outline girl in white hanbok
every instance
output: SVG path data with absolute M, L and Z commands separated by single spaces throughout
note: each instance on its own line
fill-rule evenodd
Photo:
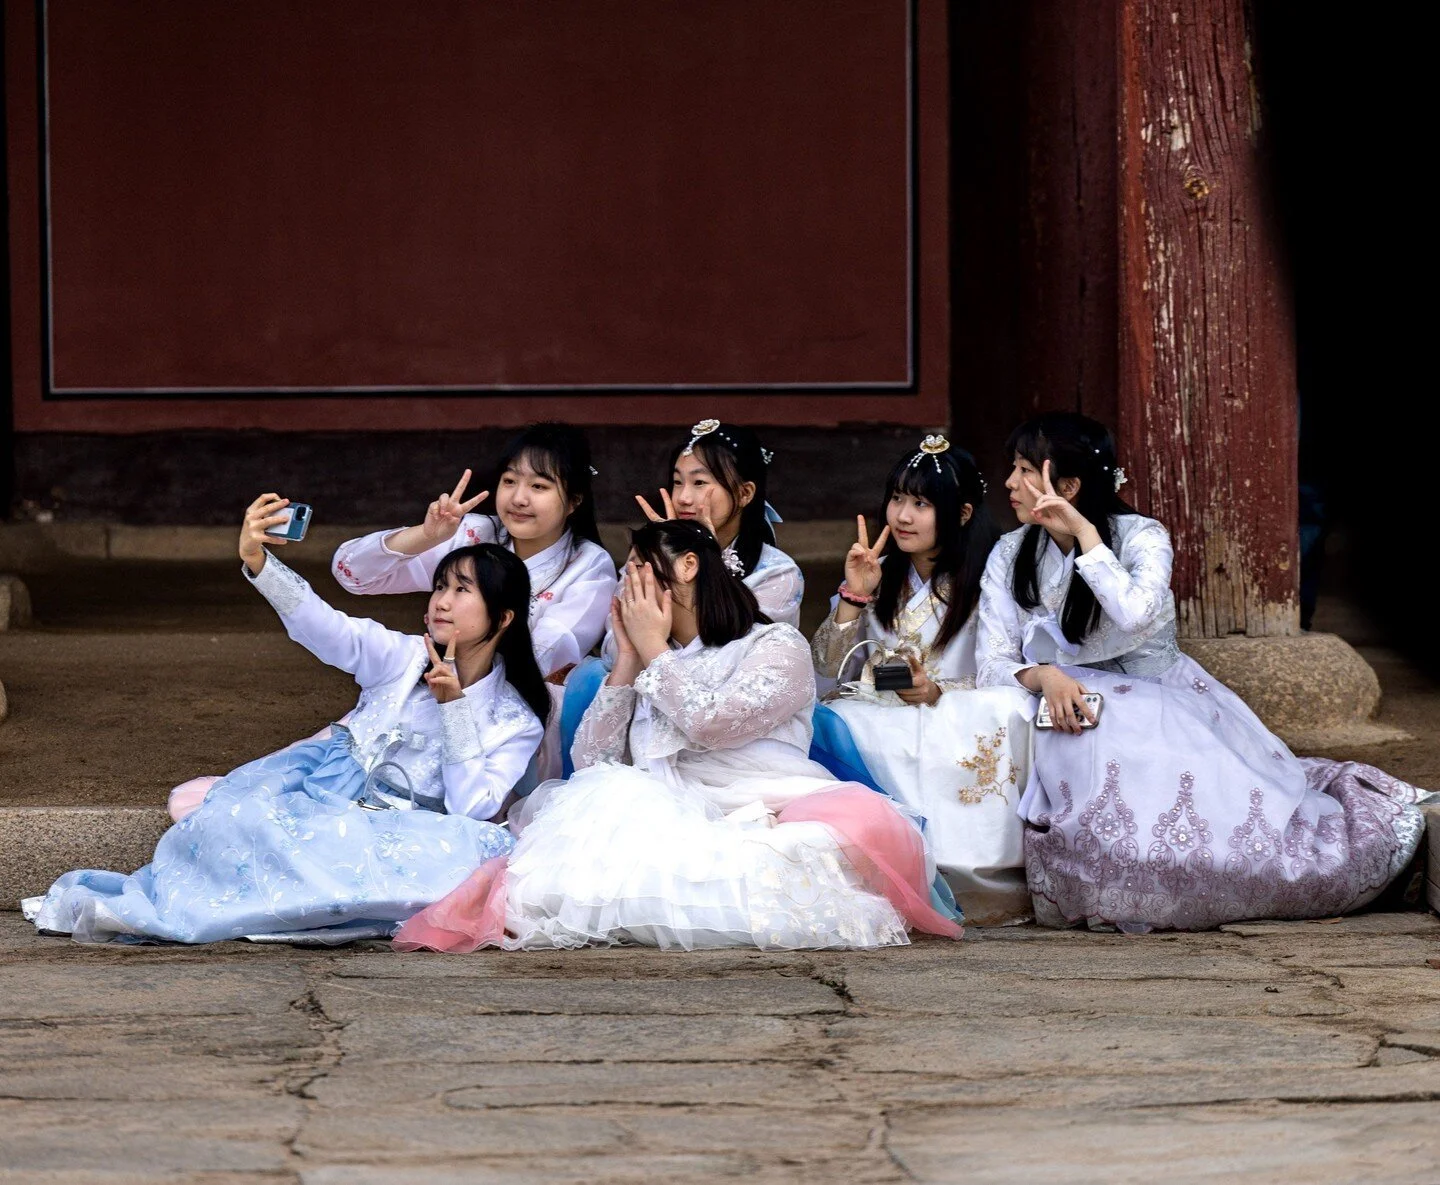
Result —
M 341 544 L 334 556 L 331 570 L 342 587 L 354 594 L 414 593 L 430 591 L 439 561 L 456 549 L 481 543 L 498 543 L 524 562 L 532 589 L 527 617 L 537 662 L 554 689 L 550 692 L 555 707 L 535 773 L 540 778 L 560 775 L 559 708 L 565 675 L 601 640 L 617 581 L 614 563 L 599 542 L 592 491 L 593 472 L 588 442 L 582 429 L 559 423 L 538 423 L 512 439 L 499 461 L 494 517 L 475 512 L 489 496 L 488 491 L 464 498 L 472 472 L 467 468 L 452 492 L 439 494 L 418 526 L 381 531 Z M 218 779 L 214 775 L 192 778 L 169 792 L 170 813 L 177 821 L 195 808 Z M 314 739 L 326 739 L 324 729 Z
M 798 627 L 805 581 L 797 564 L 776 546 L 774 524 L 781 521 L 767 500 L 769 468 L 773 457 L 752 429 L 708 418 L 694 425 L 687 440 L 676 444 L 669 459 L 669 487 L 661 489 L 658 509 L 641 496 L 636 499 L 650 521 L 697 521 L 710 528 L 720 542 L 726 565 L 753 592 L 762 613 L 772 621 Z M 600 664 L 587 664 L 570 677 L 565 697 L 562 745 L 568 755 L 579 722 L 615 658 L 614 639 L 607 629 Z M 564 773 L 574 772 L 568 762 Z
M 793 626 L 766 621 L 749 590 L 727 572 L 714 535 L 694 522 L 655 523 L 636 531 L 623 593 L 612 613 L 616 662 L 583 720 L 575 745 L 576 776 L 539 787 L 510 817 L 520 836 L 507 868 L 498 859 L 449 900 L 411 920 L 397 936 L 397 945 L 459 950 L 502 939 L 508 947 L 541 948 L 629 942 L 672 948 L 739 946 L 778 948 L 868 947 L 905 943 L 909 926 L 959 938 L 959 926 L 930 907 L 926 848 L 919 828 L 893 801 L 862 786 L 841 786 L 807 758 L 814 687 L 808 647 Z
M 880 788 L 926 818 L 926 833 L 938 865 L 968 920 L 984 926 L 1027 919 L 1031 909 L 1023 875 L 1023 827 L 1016 810 L 1029 768 L 1031 698 L 1017 688 L 975 689 L 975 632 L 981 575 L 997 532 L 984 504 L 984 484 L 972 456 L 931 435 L 916 450 L 901 457 L 887 478 L 883 508 L 885 526 L 872 547 L 863 515 L 858 521 L 858 538 L 845 557 L 845 579 L 812 643 L 816 670 L 841 682 L 826 702 L 844 728 L 817 728 L 829 768 L 860 762 Z M 876 687 L 876 668 L 897 669 L 908 676 L 908 685 L 897 690 Z M 846 753 L 847 733 L 857 755 Z
M 131 875 L 91 870 L 68 873 L 24 908 L 38 928 L 88 942 L 161 940 L 200 943 L 244 936 L 335 941 L 390 934 L 397 923 L 441 899 L 486 862 L 509 851 L 514 843 L 506 830 L 490 822 L 537 752 L 550 703 L 533 653 L 526 620 L 530 584 L 524 565 L 504 549 L 489 543 L 454 551 L 437 566 L 424 637 L 400 633 L 332 609 L 297 575 L 264 548 L 281 543 L 263 533 L 286 520 L 284 499 L 265 494 L 248 509 L 239 546 L 246 576 L 278 612 L 288 634 L 322 660 L 354 675 L 362 693 L 348 720 L 324 740 L 312 738 L 238 768 L 213 786 L 201 805 L 160 838 L 152 863 Z
M 978 653 L 981 686 L 1021 687 L 1044 700 L 1056 728 L 1035 731 L 1034 762 L 1020 812 L 1034 827 L 1026 834 L 1026 869 L 1038 920 L 1054 925 L 1116 926 L 1126 931 L 1207 928 L 1242 919 L 1332 916 L 1363 906 L 1385 888 L 1413 857 L 1424 826 L 1416 803 L 1424 793 L 1369 766 L 1295 757 L 1237 696 L 1177 648 L 1169 534 L 1159 522 L 1134 512 L 1117 495 L 1123 480 L 1109 431 L 1093 420 L 1071 413 L 1051 413 L 1021 426 L 1008 443 L 1014 466 L 1006 485 L 1022 527 L 1000 539 L 987 566 L 982 591 Z M 1103 697 L 1098 715 L 1081 698 L 1087 691 Z
M 614 563 L 601 545 L 594 508 L 590 450 L 583 431 L 569 425 L 543 422 L 526 429 L 511 442 L 499 461 L 494 516 L 478 514 L 475 509 L 490 496 L 488 491 L 464 499 L 470 473 L 467 469 L 454 490 L 431 503 L 421 525 L 375 533 L 339 545 L 332 562 L 336 580 L 348 591 L 359 594 L 427 592 L 440 559 L 454 549 L 479 543 L 499 543 L 525 562 L 531 585 L 529 624 L 538 664 L 545 675 L 556 683 L 602 639 L 617 581 Z

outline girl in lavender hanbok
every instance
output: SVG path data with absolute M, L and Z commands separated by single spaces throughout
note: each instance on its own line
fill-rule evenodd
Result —
M 1411 860 L 1421 836 L 1420 791 L 1369 766 L 1295 757 L 1236 695 L 1177 648 L 1169 535 L 1159 522 L 1134 512 L 1117 494 L 1123 479 L 1109 431 L 1093 420 L 1071 413 L 1049 413 L 1023 425 L 1011 437 L 1010 501 L 1024 526 L 1000 539 L 987 566 L 982 589 L 978 651 L 980 685 L 1021 687 L 1045 700 L 1056 728 L 1035 731 L 1034 765 L 1019 811 L 1034 828 L 1026 833 L 1026 870 L 1038 920 L 1054 925 L 1086 923 L 1132 931 L 1207 928 L 1242 919 L 1330 916 L 1359 908 L 1379 894 Z M 1094 728 L 1081 727 L 1091 713 L 1080 697 L 1088 691 L 1104 696 Z
M 998 533 L 984 504 L 984 483 L 972 457 L 935 435 L 898 459 L 886 482 L 883 510 L 885 526 L 872 547 L 863 516 L 858 519 L 858 540 L 845 556 L 845 579 L 812 643 L 816 671 L 841 682 L 820 712 L 833 711 L 841 724 L 817 730 L 817 756 L 833 769 L 846 758 L 847 739 L 877 786 L 925 817 L 936 862 L 968 920 L 985 926 L 1028 919 L 1030 902 L 1023 871 L 1023 826 L 1015 811 L 1029 770 L 1031 701 L 1019 687 L 976 690 L 975 634 L 981 575 Z M 912 685 L 898 690 L 876 689 L 875 667 L 897 663 L 908 668 Z
M 514 846 L 508 831 L 490 822 L 538 748 L 549 703 L 526 625 L 530 583 L 524 565 L 505 549 L 489 543 L 453 551 L 437 564 L 424 637 L 399 633 L 333 610 L 297 575 L 261 546 L 279 543 L 262 532 L 284 521 L 285 500 L 266 494 L 248 508 L 239 546 L 246 576 L 276 610 L 290 636 L 324 661 L 354 675 L 362 693 L 350 717 L 325 740 L 310 739 L 241 767 L 220 780 L 195 810 L 160 838 L 152 863 L 133 874 L 82 870 L 61 876 L 45 896 L 23 904 L 38 928 L 89 942 L 155 940 L 199 943 L 245 936 L 351 938 L 389 934 L 398 923 L 448 894 L 477 868 Z
M 649 521 L 697 521 L 710 528 L 720 542 L 727 567 L 752 591 L 762 613 L 772 621 L 798 627 L 805 582 L 796 562 L 777 547 L 774 526 L 780 519 L 766 498 L 772 456 L 753 429 L 708 418 L 694 425 L 688 438 L 675 444 L 669 459 L 669 487 L 661 489 L 658 509 L 641 496 L 636 499 Z M 567 684 L 561 742 L 568 755 L 580 719 L 615 659 L 614 635 L 607 629 L 599 664 L 586 664 L 574 672 Z
M 919 827 L 896 802 L 861 785 L 841 785 L 807 758 L 814 684 L 808 645 L 792 626 L 767 621 L 750 590 L 727 571 L 713 533 L 693 521 L 654 523 L 635 532 L 623 592 L 612 612 L 616 662 L 583 719 L 573 751 L 577 772 L 569 781 L 543 784 L 510 815 L 520 837 L 507 865 L 497 859 L 449 899 L 415 917 L 397 935 L 396 946 L 467 950 L 491 942 L 521 949 L 632 942 L 671 948 L 742 946 L 773 948 L 869 947 L 907 942 L 908 925 L 959 938 L 961 927 L 929 905 L 932 868 Z
M 555 711 L 536 767 L 539 778 L 560 774 L 559 707 L 565 675 L 601 640 L 617 581 L 614 563 L 599 542 L 592 491 L 593 472 L 588 442 L 582 429 L 559 423 L 540 423 L 527 428 L 512 440 L 499 460 L 494 517 L 474 512 L 489 496 L 488 491 L 464 498 L 472 472 L 467 468 L 452 492 L 442 493 L 429 506 L 420 525 L 378 532 L 341 544 L 334 556 L 331 570 L 342 587 L 356 595 L 429 592 L 439 562 L 457 548 L 496 542 L 517 556 L 527 567 L 531 592 L 526 618 L 540 670 L 553 685 Z M 189 779 L 169 792 L 170 813 L 178 821 L 199 803 L 218 777 L 206 776 Z M 323 729 L 314 740 L 329 736 Z

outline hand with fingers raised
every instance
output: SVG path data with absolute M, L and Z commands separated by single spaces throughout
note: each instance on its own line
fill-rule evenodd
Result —
M 424 675 L 424 679 L 437 703 L 443 704 L 457 700 L 463 696 L 463 689 L 457 672 L 455 658 L 456 638 L 453 634 L 443 656 L 437 651 L 433 640 L 428 632 L 424 635 L 432 666 Z
M 1078 538 L 1091 524 L 1068 499 L 1058 493 L 1052 481 L 1050 460 L 1045 460 L 1042 465 L 1042 487 L 1037 487 L 1028 475 L 1023 478 L 1024 483 L 1035 501 L 1029 512 L 1032 518 L 1040 525 L 1051 532 Z
M 465 515 L 471 511 L 488 497 L 488 491 L 483 491 L 468 500 L 464 500 L 464 493 L 473 473 L 467 467 L 451 493 L 441 493 L 437 499 L 430 504 L 420 530 L 425 542 L 432 546 L 443 543 L 454 537 Z
M 659 491 L 663 513 L 657 512 L 651 504 L 641 495 L 635 495 L 637 503 L 649 521 L 656 522 L 675 520 L 680 517 L 676 511 L 670 492 L 662 487 Z M 718 533 L 709 510 L 708 502 L 695 514 L 695 521 L 706 528 L 718 541 Z
M 628 564 L 620 609 L 621 625 L 641 664 L 646 666 L 669 647 L 670 634 L 673 627 L 673 609 L 671 593 L 662 586 L 649 563 L 632 564 Z M 617 633 L 617 647 L 621 639 Z
M 267 529 L 281 525 L 288 518 L 283 512 L 291 503 L 275 493 L 267 493 L 256 499 L 247 509 L 244 516 L 239 541 L 239 556 L 253 576 L 258 576 L 266 561 L 266 546 L 285 545 L 289 540 L 264 534 Z
M 868 529 L 864 515 L 858 515 L 857 520 L 857 542 L 851 545 L 844 562 L 845 588 L 854 596 L 868 598 L 873 596 L 879 588 L 882 571 L 881 558 L 891 530 L 886 524 L 873 546 L 869 542 Z

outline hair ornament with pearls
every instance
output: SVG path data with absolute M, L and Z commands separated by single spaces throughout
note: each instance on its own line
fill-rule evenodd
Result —
M 707 418 L 696 423 L 691 427 L 692 436 L 689 442 L 682 451 L 682 455 L 688 456 L 693 454 L 694 447 L 702 437 L 715 433 L 720 427 L 720 420 L 712 418 Z
M 1114 484 L 1114 490 L 1118 493 L 1121 487 L 1127 483 L 1128 479 L 1123 467 L 1116 466 L 1113 474 Z
M 946 437 L 940 434 L 930 434 L 923 439 L 918 450 L 910 460 L 909 467 L 913 468 L 921 463 L 927 456 L 931 458 L 937 474 L 941 474 L 943 469 L 938 459 L 939 455 L 950 450 L 950 443 Z

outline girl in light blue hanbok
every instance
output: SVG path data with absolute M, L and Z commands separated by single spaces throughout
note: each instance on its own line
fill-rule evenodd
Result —
M 211 788 L 201 806 L 161 837 L 152 862 L 132 875 L 84 869 L 61 876 L 44 897 L 25 901 L 25 913 L 42 931 L 66 933 L 84 942 L 163 940 L 196 943 L 243 937 L 325 936 L 330 941 L 389 934 L 399 923 L 449 893 L 480 865 L 514 847 L 508 831 L 489 822 L 529 766 L 540 743 L 550 704 L 533 652 L 526 615 L 531 589 L 524 564 L 502 547 L 487 543 L 451 551 L 437 566 L 424 637 L 400 633 L 331 609 L 304 580 L 262 547 L 283 542 L 264 533 L 285 520 L 286 500 L 267 494 L 248 507 L 239 547 L 246 577 L 277 611 L 289 635 L 324 661 L 353 674 L 362 691 L 354 711 L 327 739 L 311 739 L 237 768 Z

